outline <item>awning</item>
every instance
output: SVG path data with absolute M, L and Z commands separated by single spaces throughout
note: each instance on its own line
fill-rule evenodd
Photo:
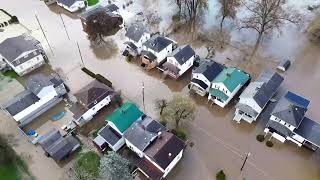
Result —
M 164 69 L 167 70 L 168 70 L 174 73 L 174 74 L 178 74 L 180 70 L 178 67 L 171 63 L 167 62 L 166 61 L 163 65 Z
M 229 98 L 226 94 L 219 90 L 214 88 L 211 88 L 209 91 L 210 95 L 218 98 L 221 100 L 225 101 Z

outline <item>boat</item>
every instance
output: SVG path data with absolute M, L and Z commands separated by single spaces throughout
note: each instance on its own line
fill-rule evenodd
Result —
M 65 113 L 66 112 L 62 111 L 58 113 L 53 116 L 52 119 L 54 121 L 60 120 L 65 114 Z

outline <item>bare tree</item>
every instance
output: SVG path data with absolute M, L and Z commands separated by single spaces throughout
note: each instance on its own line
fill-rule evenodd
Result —
M 306 32 L 307 32 L 307 36 L 311 42 L 318 43 L 320 42 L 320 15 L 317 15 L 309 25 Z
M 248 29 L 252 29 L 258 32 L 258 36 L 251 57 L 252 58 L 255 54 L 261 42 L 263 35 L 274 30 L 280 30 L 281 25 L 286 22 L 289 22 L 297 24 L 300 20 L 299 15 L 292 10 L 284 10 L 283 5 L 287 2 L 284 0 L 241 0 L 241 4 L 243 4 L 250 13 L 249 16 L 241 20 L 240 29 L 244 28 Z
M 165 99 L 157 99 L 155 102 L 155 108 L 159 111 L 160 117 L 162 114 L 164 109 L 168 104 L 167 100 Z
M 220 31 L 222 31 L 223 25 L 223 23 L 226 18 L 235 19 L 236 15 L 236 9 L 240 4 L 240 0 L 219 0 L 220 5 L 221 3 L 220 14 L 221 18 L 220 25 Z
M 181 0 L 181 5 L 183 5 L 184 9 L 184 15 L 188 23 L 189 21 L 192 33 L 195 29 L 195 25 L 196 25 L 197 18 L 199 18 L 204 11 L 205 10 L 207 9 L 208 5 L 208 0 Z
M 113 35 L 111 34 L 115 32 L 113 31 L 119 29 L 119 26 L 122 24 L 123 20 L 121 16 L 112 16 L 106 12 L 102 11 L 93 14 L 88 17 L 87 22 L 87 26 L 86 31 L 90 40 L 98 43 L 99 44 L 103 42 L 105 42 L 104 41 L 103 37 L 106 36 Z

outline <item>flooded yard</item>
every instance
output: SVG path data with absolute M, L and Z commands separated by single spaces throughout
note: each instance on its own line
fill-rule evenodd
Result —
M 313 153 L 288 142 L 282 144 L 275 142 L 274 148 L 268 148 L 265 144 L 257 141 L 255 136 L 262 132 L 268 115 L 272 108 L 271 103 L 256 123 L 251 125 L 244 123 L 238 124 L 232 121 L 234 113 L 234 103 L 223 109 L 207 104 L 207 99 L 189 94 L 187 86 L 191 76 L 190 72 L 186 73 L 176 81 L 169 78 L 163 79 L 161 73 L 156 70 L 147 72 L 136 62 L 127 63 L 118 51 L 123 48 L 124 30 L 120 30 L 115 36 L 108 37 L 109 41 L 115 43 L 117 48 L 113 49 L 112 56 L 103 56 L 108 52 L 104 49 L 93 49 L 85 34 L 82 30 L 81 22 L 78 18 L 68 13 L 62 13 L 70 39 L 69 41 L 58 13 L 61 9 L 57 7 L 48 7 L 40 0 L 12 0 L 2 4 L 2 7 L 18 17 L 22 23 L 33 31 L 40 31 L 34 15 L 38 15 L 54 53 L 52 54 L 46 43 L 42 41 L 48 55 L 50 63 L 53 69 L 58 69 L 73 94 L 90 82 L 92 79 L 80 70 L 82 63 L 78 51 L 76 43 L 79 43 L 83 58 L 83 64 L 89 69 L 106 77 L 111 80 L 116 90 L 120 90 L 125 98 L 136 103 L 143 109 L 142 94 L 142 83 L 144 83 L 145 91 L 145 113 L 157 119 L 158 115 L 154 107 L 155 99 L 169 98 L 177 92 L 191 97 L 197 105 L 197 113 L 195 121 L 184 125 L 188 132 L 190 139 L 196 145 L 187 148 L 183 159 L 170 174 L 168 179 L 186 180 L 201 179 L 214 179 L 216 173 L 222 168 L 229 179 L 240 180 L 242 176 L 249 180 L 280 180 L 284 179 L 299 180 L 303 179 L 310 180 L 320 180 L 320 157 L 319 152 Z M 304 47 L 300 48 L 293 58 L 295 60 L 289 71 L 283 74 L 285 79 L 282 88 L 289 89 L 310 99 L 311 103 L 307 116 L 316 121 L 320 122 L 320 114 L 318 110 L 320 103 L 318 92 L 320 92 L 320 48 L 305 42 Z M 31 170 L 38 179 L 48 178 L 46 171 L 50 173 L 52 167 L 59 176 L 55 178 L 52 172 L 50 179 L 60 179 L 65 170 L 49 163 L 50 167 L 44 168 L 48 160 L 40 160 L 45 157 L 40 153 L 31 163 Z M 274 69 L 276 65 L 276 60 L 269 60 L 265 56 L 254 59 L 252 63 L 243 66 L 241 62 L 229 65 L 239 66 L 252 75 L 254 79 L 266 67 Z M 247 152 L 251 153 L 243 171 L 239 171 Z M 107 112 L 103 111 L 98 115 L 101 123 Z M 29 11 L 21 11 L 22 6 Z M 27 148 L 36 149 L 28 145 Z M 93 127 L 99 127 L 96 123 Z M 9 128 L 15 128 L 11 124 Z

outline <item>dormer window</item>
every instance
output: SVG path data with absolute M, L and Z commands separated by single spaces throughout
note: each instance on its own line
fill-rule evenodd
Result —
M 97 104 L 97 100 L 96 101 L 95 99 L 94 104 Z

